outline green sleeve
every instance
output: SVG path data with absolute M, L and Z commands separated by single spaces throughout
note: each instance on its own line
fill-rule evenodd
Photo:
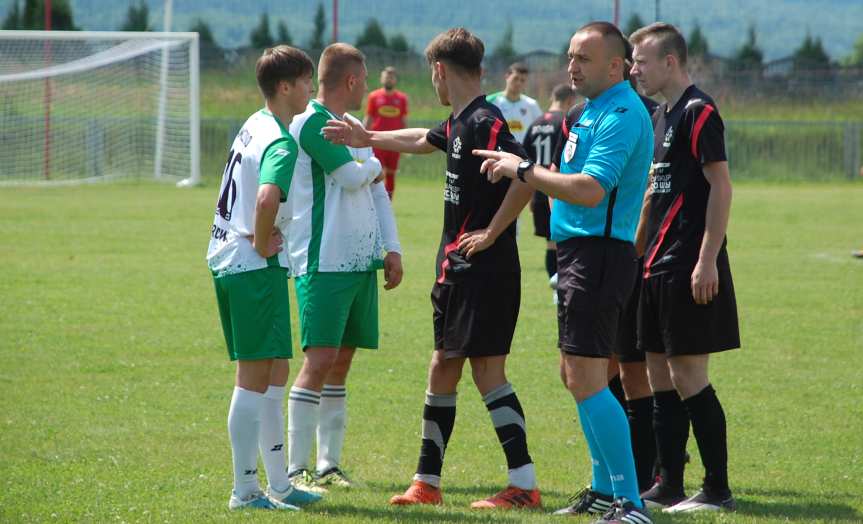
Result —
M 321 166 L 326 173 L 331 173 L 343 165 L 353 160 L 347 146 L 334 144 L 325 139 L 321 129 L 326 126 L 327 117 L 320 113 L 310 116 L 303 126 L 299 136 L 301 146 L 306 154 L 310 156 L 313 161 Z
M 486 97 L 486 101 L 493 104 L 495 103 L 497 98 L 502 94 L 502 91 L 498 91 L 487 95 Z
M 277 140 L 268 146 L 261 161 L 259 181 L 259 185 L 268 184 L 277 185 L 281 190 L 281 202 L 286 202 L 298 154 L 298 148 L 296 142 L 289 136 Z

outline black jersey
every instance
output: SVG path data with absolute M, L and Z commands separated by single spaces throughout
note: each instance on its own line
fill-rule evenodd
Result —
M 713 99 L 691 84 L 672 108 L 662 105 L 654 115 L 655 146 L 651 182 L 650 212 L 647 225 L 647 241 L 644 278 L 671 271 L 691 271 L 697 263 L 706 223 L 706 212 L 710 188 L 702 170 L 704 164 L 726 160 L 724 137 L 724 125 Z M 717 258 L 717 267 L 728 267 L 725 238 Z
M 472 230 L 487 228 L 506 195 L 511 182 L 508 178 L 492 184 L 480 170 L 483 159 L 472 154 L 472 149 L 485 149 L 507 151 L 523 158 L 527 156 L 521 146 L 512 135 L 499 109 L 487 101 L 484 95 L 474 99 L 456 118 L 452 115 L 438 126 L 427 133 L 427 142 L 447 153 L 447 167 L 444 194 L 444 220 L 442 236 L 436 262 L 436 274 L 438 283 L 452 282 L 474 273 L 520 273 L 520 267 L 516 239 L 516 227 L 514 222 L 499 236 L 491 247 L 475 255 L 469 260 L 457 251 L 459 235 Z
M 574 123 L 578 122 L 585 107 L 585 103 L 581 102 L 573 106 L 566 114 L 561 125 L 561 131 L 555 144 L 552 164 L 559 167 L 562 154 L 571 128 Z M 639 94 L 639 97 L 647 110 L 649 115 L 653 115 L 659 106 L 657 102 L 649 98 Z
M 535 163 L 544 167 L 548 167 L 557 159 L 553 155 L 561 136 L 564 117 L 563 111 L 548 111 L 534 121 L 529 127 L 524 139 L 523 144 L 525 151 L 528 155 Z

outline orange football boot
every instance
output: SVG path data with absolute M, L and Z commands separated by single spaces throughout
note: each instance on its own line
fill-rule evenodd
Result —
M 484 500 L 476 501 L 471 504 L 471 508 L 476 509 L 511 509 L 515 508 L 538 509 L 542 507 L 539 489 L 527 490 L 511 486 L 509 486 L 495 495 Z
M 427 504 L 439 505 L 442 504 L 442 494 L 441 490 L 427 483 L 415 479 L 403 495 L 394 495 L 389 501 L 391 505 L 404 505 Z

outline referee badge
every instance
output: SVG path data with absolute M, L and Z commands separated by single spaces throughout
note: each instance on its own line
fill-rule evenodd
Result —
M 577 132 L 570 132 L 564 150 L 564 160 L 568 163 L 572 160 L 575 154 L 577 148 L 578 136 Z

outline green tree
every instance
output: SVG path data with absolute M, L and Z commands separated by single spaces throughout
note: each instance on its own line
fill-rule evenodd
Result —
M 404 35 L 400 33 L 398 33 L 389 38 L 389 48 L 395 52 L 406 53 L 411 50 L 410 46 Z
M 258 26 L 254 28 L 250 34 L 250 46 L 256 49 L 262 49 L 272 47 L 274 43 L 274 41 L 270 31 L 270 27 L 268 14 L 265 11 L 261 16 Z
M 516 52 L 513 45 L 514 31 L 513 24 L 509 22 L 500 40 L 493 50 L 492 55 L 494 58 L 503 62 L 513 61 L 516 56 Z
M 623 31 L 624 35 L 628 36 L 646 25 L 637 13 L 633 13 L 626 22 L 625 27 Z
M 18 0 L 13 0 L 12 6 L 3 21 L 2 26 L 2 30 L 15 30 L 20 28 L 21 18 L 21 14 L 18 2 Z
M 738 70 L 760 70 L 763 65 L 763 51 L 758 47 L 756 33 L 754 25 L 749 27 L 747 41 L 739 48 L 735 54 L 733 61 Z
M 325 47 L 324 35 L 326 28 L 326 17 L 323 5 L 323 3 L 319 3 L 314 20 L 314 26 L 309 45 L 310 48 L 315 49 L 321 49 Z
M 687 40 L 688 55 L 695 57 L 705 57 L 709 52 L 709 45 L 705 37 L 697 20 L 696 20 L 695 25 Z
M 367 21 L 362 33 L 359 36 L 356 43 L 357 47 L 370 47 L 387 48 L 388 44 L 387 39 L 379 22 L 374 18 L 367 19 Z
M 121 28 L 122 31 L 151 31 L 152 29 L 149 24 L 149 10 L 147 4 L 142 0 L 140 0 L 138 5 L 136 7 L 134 4 L 130 5 L 126 14 L 126 18 Z
M 292 37 L 284 20 L 280 20 L 277 25 L 276 34 L 277 42 L 280 44 L 293 45 Z
M 829 57 L 825 51 L 820 37 L 813 38 L 807 33 L 800 47 L 796 49 L 793 55 L 794 70 L 829 69 L 831 64 Z
M 863 67 L 863 33 L 857 38 L 854 44 L 853 49 L 851 54 L 843 60 L 843 64 L 849 67 Z
M 25 0 L 23 12 L 21 12 L 19 19 L 19 28 L 26 30 L 45 30 L 45 7 L 44 0 Z M 69 0 L 53 0 L 51 12 L 51 26 L 52 30 L 79 30 L 74 24 L 72 11 Z
M 201 44 L 206 44 L 215 45 L 215 41 L 210 27 L 202 18 L 197 18 L 190 27 L 190 32 L 197 32 L 199 35 L 199 40 Z

